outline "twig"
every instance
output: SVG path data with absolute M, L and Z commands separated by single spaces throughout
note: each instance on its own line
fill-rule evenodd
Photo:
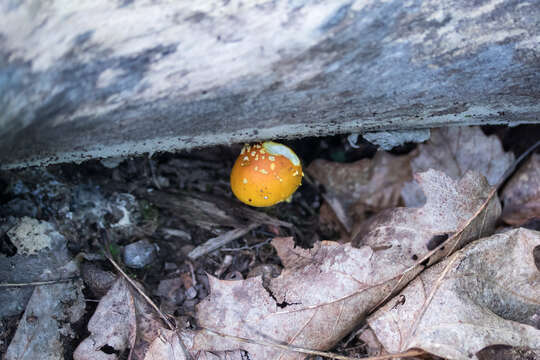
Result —
M 108 253 L 105 253 L 107 258 L 115 268 L 128 282 L 132 286 L 136 289 L 136 290 L 147 302 L 159 315 L 170 329 L 175 332 L 178 338 L 180 344 L 185 355 L 187 360 L 191 360 L 192 359 L 190 354 L 177 331 L 176 327 L 172 323 L 169 319 L 159 308 L 145 293 L 122 269 L 109 255 Z
M 390 354 L 372 357 L 359 358 L 346 356 L 334 353 L 314 350 L 304 348 L 292 345 L 288 345 L 261 340 L 255 340 L 221 333 L 217 331 L 206 328 L 202 328 L 202 330 L 214 335 L 222 337 L 234 339 L 234 340 L 258 345 L 268 346 L 288 351 L 300 352 L 305 354 L 322 356 L 340 360 L 382 360 L 417 356 L 426 354 L 426 352 L 419 350 L 410 350 L 405 352 L 394 354 Z
M 190 270 L 192 281 L 192 286 L 193 286 L 197 285 L 197 281 L 195 273 L 194 267 L 191 261 L 186 261 L 187 264 Z
M 47 281 L 32 282 L 24 283 L 0 283 L 0 287 L 18 287 L 33 286 L 37 286 L 53 284 L 57 283 L 66 282 L 80 278 L 76 276 L 77 277 L 72 277 L 64 279 L 51 280 Z
M 221 248 L 220 251 L 225 251 L 236 252 L 246 250 L 250 250 L 259 248 L 270 243 L 272 239 L 272 237 L 261 242 L 248 246 L 244 246 L 236 248 Z M 274 237 L 275 237 L 275 234 L 270 234 Z
M 188 259 L 194 260 L 206 254 L 216 250 L 234 240 L 246 234 L 253 229 L 261 225 L 257 223 L 253 223 L 243 227 L 234 229 L 216 237 L 212 238 L 208 240 L 203 244 L 197 247 L 191 251 L 188 255 Z

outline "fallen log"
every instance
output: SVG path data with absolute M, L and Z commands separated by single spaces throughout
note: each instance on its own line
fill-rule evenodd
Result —
M 318 2 L 310 1 L 163 1 L 137 0 L 77 2 L 55 1 L 7 1 L 0 5 L 0 162 L 2 169 L 180 149 L 261 139 L 324 135 L 337 133 L 419 129 L 447 125 L 540 123 L 540 3 L 513 0 L 469 1 L 371 0 Z

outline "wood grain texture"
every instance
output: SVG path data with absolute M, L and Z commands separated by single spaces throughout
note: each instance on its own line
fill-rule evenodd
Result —
M 461 0 L 311 1 L 228 1 L 100 0 L 75 2 L 68 0 L 30 1 L 4 0 L 0 4 L 0 162 L 4 168 L 80 160 L 88 158 L 174 150 L 258 139 L 441 126 L 447 124 L 520 123 L 540 122 L 540 3 L 533 1 L 504 0 L 478 1 Z

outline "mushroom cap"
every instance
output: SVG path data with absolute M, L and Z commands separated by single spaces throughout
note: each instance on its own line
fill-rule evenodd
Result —
M 289 198 L 301 184 L 303 174 L 300 160 L 288 146 L 271 141 L 258 144 L 244 146 L 232 169 L 230 180 L 232 191 L 239 200 L 246 204 L 256 207 L 264 207 L 273 205 Z

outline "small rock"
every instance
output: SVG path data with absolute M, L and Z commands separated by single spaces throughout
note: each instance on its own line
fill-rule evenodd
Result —
M 103 297 L 106 293 L 112 286 L 116 280 L 116 276 L 112 273 L 108 271 L 104 271 L 97 266 L 91 263 L 85 262 L 81 265 L 81 274 L 83 278 L 84 282 L 95 296 L 99 298 Z
M 124 247 L 123 256 L 124 263 L 129 267 L 134 268 L 142 268 L 152 263 L 157 258 L 157 254 L 156 247 L 146 239 L 138 241 Z
M 191 300 L 196 298 L 197 296 L 197 290 L 196 288 L 192 286 L 193 287 L 188 288 L 185 293 L 187 299 Z

